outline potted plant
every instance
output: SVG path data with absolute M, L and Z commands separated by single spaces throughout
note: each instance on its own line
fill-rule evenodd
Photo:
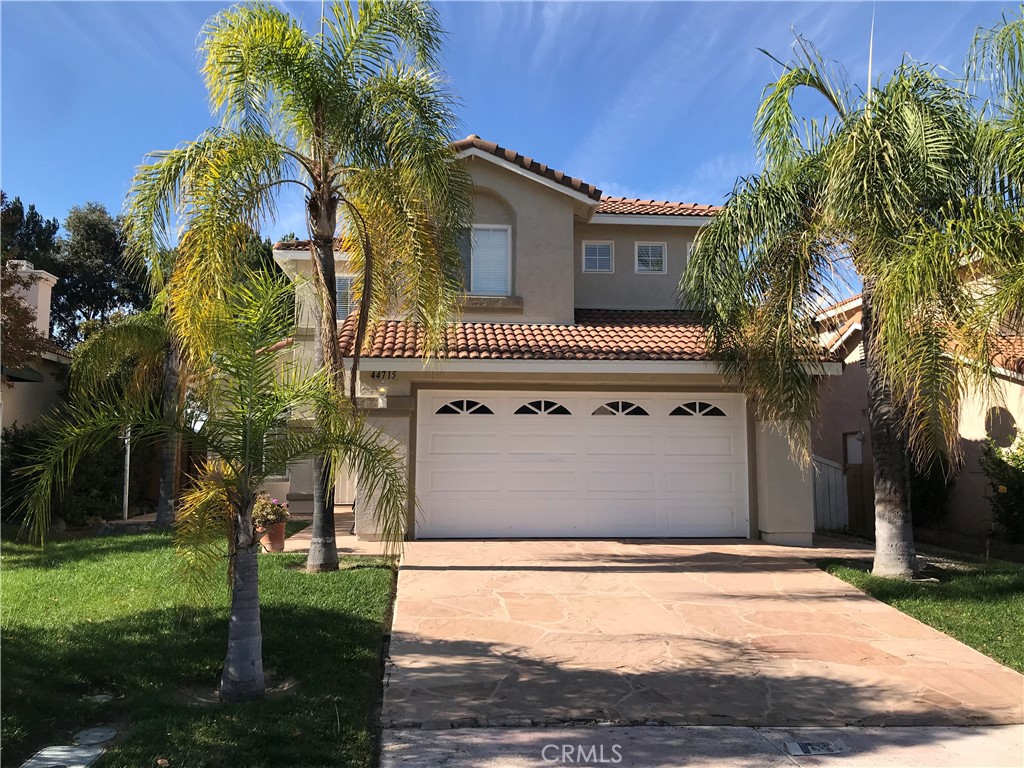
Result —
M 280 552 L 284 550 L 285 529 L 287 520 L 289 516 L 286 505 L 264 492 L 260 494 L 255 500 L 252 512 L 252 517 L 257 533 L 261 534 L 260 542 L 267 551 L 274 552 Z

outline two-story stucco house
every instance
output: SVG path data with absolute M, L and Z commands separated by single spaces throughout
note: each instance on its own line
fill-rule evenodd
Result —
M 475 185 L 475 221 L 465 266 L 467 296 L 462 317 L 449 331 L 447 358 L 424 365 L 415 324 L 399 321 L 382 322 L 371 333 L 359 373 L 361 392 L 381 399 L 367 417 L 404 449 L 418 508 L 410 508 L 410 538 L 573 537 L 737 537 L 809 545 L 814 526 L 811 476 L 790 459 L 787 442 L 769 425 L 754 420 L 744 394 L 726 386 L 706 350 L 704 329 L 696 313 L 678 308 L 677 288 L 696 232 L 715 212 L 711 206 L 606 197 L 596 187 L 472 135 L 456 145 Z M 308 243 L 278 243 L 274 256 L 289 274 L 309 273 Z M 310 493 L 309 468 L 293 467 L 289 477 L 293 499 Z M 350 312 L 344 254 L 339 255 L 339 318 Z M 356 494 L 356 533 L 373 538 L 373 519 Z M 350 359 L 355 317 L 343 321 L 340 335 L 345 357 Z M 339 478 L 339 502 L 353 493 L 350 481 Z M 839 365 L 825 364 L 822 373 L 838 373 Z M 302 343 L 315 344 L 311 328 Z

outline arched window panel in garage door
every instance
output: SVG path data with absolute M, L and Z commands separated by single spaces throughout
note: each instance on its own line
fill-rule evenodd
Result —
M 617 415 L 640 416 L 649 416 L 648 412 L 641 406 L 629 401 L 620 401 L 607 402 L 594 410 L 592 415 Z
M 550 400 L 533 400 L 518 407 L 514 412 L 517 415 L 572 415 L 568 408 L 558 402 Z
M 670 412 L 669 416 L 710 416 L 725 417 L 727 414 L 719 407 L 713 404 L 702 401 L 690 401 L 676 407 Z
M 474 400 L 464 399 L 466 400 L 454 400 L 441 406 L 435 413 L 439 415 L 458 415 L 462 414 L 483 415 L 493 415 L 493 411 L 486 405 Z

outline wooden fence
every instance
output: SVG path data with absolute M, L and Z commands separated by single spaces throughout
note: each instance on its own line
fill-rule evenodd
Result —
M 813 475 L 815 526 L 816 531 L 846 531 L 849 527 L 849 512 L 847 486 L 847 478 L 841 465 L 823 458 L 815 456 L 813 460 Z

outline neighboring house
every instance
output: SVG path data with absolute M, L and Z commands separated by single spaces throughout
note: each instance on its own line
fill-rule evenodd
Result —
M 843 373 L 824 382 L 821 397 L 821 416 L 813 437 L 814 455 L 842 465 L 850 482 L 850 520 L 853 525 L 864 513 L 871 516 L 866 521 L 873 526 L 873 496 L 871 489 L 872 452 L 867 417 L 867 384 L 863 358 L 861 314 L 861 299 L 858 295 L 820 311 L 818 318 L 823 327 L 822 344 L 846 364 Z M 1024 336 L 1004 336 L 997 339 L 994 366 L 999 402 L 992 403 L 977 393 L 965 397 L 961 405 L 959 426 L 964 462 L 949 491 L 942 527 L 952 532 L 972 536 L 986 536 L 992 528 L 991 508 L 985 497 L 988 491 L 987 480 L 978 463 L 984 441 L 991 438 L 1004 447 L 1011 443 L 1017 429 L 1024 429 Z
M 29 426 L 42 415 L 53 409 L 61 398 L 71 357 L 53 342 L 47 341 L 46 349 L 32 365 L 18 370 L 3 369 L 3 377 L 10 385 L 0 385 L 0 409 L 2 413 L 2 427 L 19 426 Z M 35 327 L 48 341 L 52 290 L 58 279 L 48 272 L 36 269 L 28 261 L 16 261 L 19 270 L 29 274 L 35 278 L 33 284 L 25 290 L 25 300 L 28 306 L 35 309 L 36 314 Z
M 358 379 L 369 419 L 404 450 L 419 510 L 410 510 L 409 534 L 414 538 L 573 537 L 744 537 L 796 545 L 810 545 L 814 526 L 811 475 L 791 460 L 787 442 L 771 425 L 755 421 L 745 395 L 726 386 L 705 345 L 706 331 L 697 313 L 678 308 L 677 290 L 695 234 L 716 210 L 712 206 L 607 197 L 593 186 L 473 135 L 455 145 L 475 185 L 475 225 L 465 257 L 467 294 L 462 318 L 449 331 L 447 358 L 424 365 L 416 324 L 397 320 L 382 322 L 370 332 Z M 355 324 L 344 255 L 338 253 L 342 353 L 350 366 Z M 291 276 L 309 275 L 309 243 L 298 241 L 275 245 L 275 258 Z M 308 355 L 317 341 L 308 314 L 309 284 L 300 287 L 302 347 Z M 290 467 L 290 498 L 307 498 L 311 489 L 309 466 Z M 363 500 L 356 498 L 356 533 L 371 538 L 377 535 Z M 822 373 L 840 373 L 839 364 L 821 364 Z

